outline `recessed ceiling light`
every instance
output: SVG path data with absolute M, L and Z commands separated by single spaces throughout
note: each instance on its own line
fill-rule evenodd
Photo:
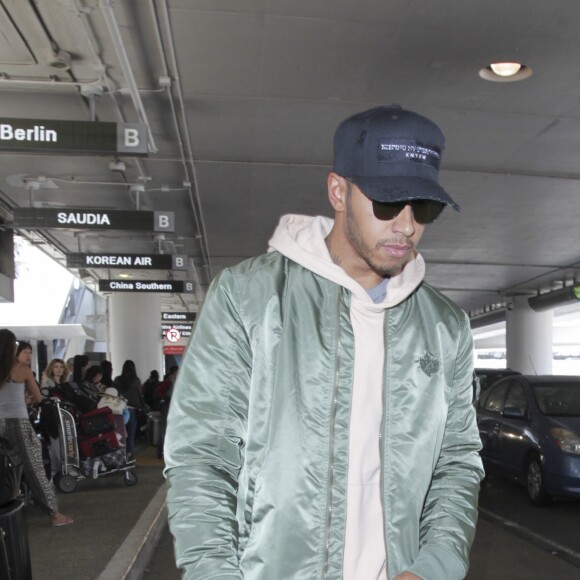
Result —
M 131 278 L 132 276 L 131 274 L 125 273 L 120 273 L 119 276 L 121 278 Z
M 509 77 L 515 75 L 522 67 L 521 63 L 513 62 L 498 62 L 490 64 L 491 70 L 496 74 L 503 77 Z
M 483 68 L 479 72 L 479 76 L 486 80 L 497 82 L 511 82 L 523 80 L 531 76 L 532 74 L 532 68 L 517 62 L 495 62 Z

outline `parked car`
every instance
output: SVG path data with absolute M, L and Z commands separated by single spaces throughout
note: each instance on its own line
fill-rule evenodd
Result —
M 531 504 L 538 506 L 549 504 L 553 496 L 580 497 L 580 376 L 556 376 L 512 375 L 501 380 L 484 392 L 476 403 L 477 421 L 483 446 L 481 456 L 487 472 L 512 479 L 525 485 Z
M 505 377 L 520 374 L 519 372 L 508 368 L 475 368 L 474 373 L 475 377 L 479 384 L 479 391 L 478 389 L 479 396 L 497 382 Z M 476 382 L 474 378 L 474 390 L 476 390 Z

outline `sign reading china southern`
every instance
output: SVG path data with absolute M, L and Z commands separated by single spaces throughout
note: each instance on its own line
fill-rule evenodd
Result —
M 96 155 L 108 155 L 116 153 L 135 155 L 147 155 L 148 151 L 147 128 L 145 124 L 76 121 L 5 118 L 0 118 L 0 150 L 41 152 L 54 153 L 65 153 Z
M 104 292 L 146 292 L 169 293 L 182 293 L 193 292 L 194 288 L 194 283 L 190 281 L 174 280 L 121 280 L 101 279 L 99 282 L 99 291 Z
M 72 230 L 81 229 L 104 230 L 129 230 L 167 232 L 175 232 L 175 215 L 173 211 L 133 211 L 78 208 L 59 209 L 51 208 L 15 208 L 13 212 L 14 218 L 12 228 L 35 230 L 48 229 L 67 229 Z
M 132 254 L 94 254 L 75 253 L 66 255 L 66 268 L 109 268 L 132 269 L 153 269 L 176 270 L 183 270 L 187 269 L 187 256 L 179 255 L 157 254 L 152 255 Z

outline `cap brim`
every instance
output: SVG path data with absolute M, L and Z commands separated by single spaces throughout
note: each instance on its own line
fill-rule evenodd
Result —
M 444 203 L 452 207 L 455 211 L 460 211 L 460 207 L 446 192 L 439 184 L 431 180 L 418 177 L 407 176 L 403 177 L 392 176 L 388 177 L 355 177 L 349 176 L 349 179 L 359 187 L 366 196 L 376 201 L 389 203 L 417 199 L 421 199 L 437 201 Z

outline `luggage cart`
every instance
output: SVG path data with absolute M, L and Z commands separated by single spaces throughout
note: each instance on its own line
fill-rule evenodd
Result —
M 137 484 L 138 478 L 134 470 L 136 465 L 134 461 L 127 461 L 126 451 L 122 450 L 122 454 L 117 453 L 114 461 L 108 462 L 104 455 L 97 468 L 89 473 L 83 465 L 81 458 L 75 418 L 73 414 L 74 406 L 61 400 L 54 396 L 50 400 L 57 415 L 61 457 L 61 463 L 60 470 L 54 475 L 54 483 L 62 493 L 71 493 L 75 491 L 78 481 L 89 478 L 95 478 L 118 474 L 123 474 L 124 483 L 128 486 Z

